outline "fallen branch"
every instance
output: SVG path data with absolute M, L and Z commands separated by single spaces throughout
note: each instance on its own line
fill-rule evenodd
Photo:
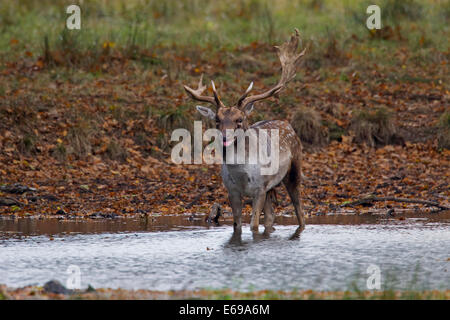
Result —
M 4 185 L 0 186 L 0 191 L 15 194 L 22 194 L 26 192 L 35 192 L 37 188 L 33 188 L 16 183 L 17 184 L 9 185 Z
M 437 202 L 419 199 L 402 198 L 392 197 L 384 197 L 370 196 L 368 197 L 362 198 L 350 203 L 343 204 L 339 207 L 352 207 L 357 205 L 368 204 L 373 202 L 382 201 L 388 201 L 401 202 L 410 203 L 423 204 L 436 207 L 442 210 L 450 210 L 450 207 L 445 206 L 440 204 Z
M 20 206 L 22 205 L 21 202 L 20 202 L 15 199 L 8 197 L 0 197 L 0 206 L 11 206 L 15 205 Z

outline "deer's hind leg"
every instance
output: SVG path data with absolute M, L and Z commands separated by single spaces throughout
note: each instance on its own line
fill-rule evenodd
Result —
M 300 161 L 294 161 L 292 164 L 290 169 L 287 174 L 283 180 L 283 184 L 285 185 L 290 197 L 294 207 L 298 222 L 299 226 L 297 230 L 298 234 L 299 233 L 304 230 L 305 226 L 305 220 L 303 212 L 302 207 L 300 196 L 301 178 L 301 172 Z

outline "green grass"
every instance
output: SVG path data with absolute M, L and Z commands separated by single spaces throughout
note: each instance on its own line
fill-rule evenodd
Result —
M 342 300 L 444 300 L 448 299 L 448 292 L 442 291 L 412 291 L 408 290 L 402 291 L 389 290 L 379 291 L 353 291 L 349 290 L 345 291 L 316 291 L 312 290 L 294 291 L 280 291 L 268 290 L 249 292 L 235 292 L 227 290 L 206 290 L 199 295 L 194 293 L 192 297 L 197 299 L 230 300 L 238 299 L 249 300 L 257 299 L 262 300 L 329 300 L 333 299 Z M 183 298 L 189 298 L 187 295 Z
M 305 41 L 320 47 L 331 33 L 336 37 L 340 47 L 346 47 L 349 38 L 354 35 L 363 43 L 377 49 L 368 51 L 377 56 L 379 43 L 373 41 L 367 44 L 368 32 L 365 26 L 366 15 L 365 10 L 369 4 L 379 4 L 381 8 L 383 25 L 400 25 L 408 46 L 433 48 L 442 51 L 447 50 L 449 29 L 448 23 L 449 7 L 448 1 L 401 1 L 385 0 L 381 1 L 331 0 L 314 1 L 310 0 L 292 1 L 243 0 L 229 3 L 203 0 L 157 1 L 141 1 L 137 0 L 125 1 L 85 1 L 81 6 L 81 30 L 65 30 L 65 21 L 69 15 L 65 13 L 66 1 L 39 1 L 23 0 L 19 1 L 3 1 L 0 5 L 0 57 L 7 59 L 27 56 L 26 51 L 35 56 L 42 55 L 45 47 L 44 38 L 48 38 L 49 49 L 70 49 L 75 54 L 87 51 L 94 55 L 102 51 L 105 43 L 113 43 L 114 48 L 122 48 L 130 54 L 137 48 L 150 48 L 160 46 L 196 46 L 205 47 L 212 52 L 241 46 L 246 46 L 255 41 L 275 44 L 283 39 L 295 26 L 299 28 Z M 147 58 L 147 63 L 155 63 L 151 58 Z M 382 47 L 390 46 L 383 42 Z M 383 50 L 378 57 L 383 56 Z

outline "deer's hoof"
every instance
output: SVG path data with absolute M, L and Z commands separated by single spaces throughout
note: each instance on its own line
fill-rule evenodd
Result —
M 305 227 L 304 226 L 304 225 L 300 226 L 299 226 L 294 233 L 290 238 L 290 240 L 299 239 L 301 234 Z

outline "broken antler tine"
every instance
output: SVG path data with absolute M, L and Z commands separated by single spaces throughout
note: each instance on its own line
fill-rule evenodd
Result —
M 243 101 L 247 96 L 249 94 L 253 87 L 253 82 L 251 82 L 249 86 L 245 92 L 239 99 L 237 105 L 239 107 L 241 107 Z
M 253 82 L 251 82 L 245 93 L 247 94 L 252 90 L 253 86 Z
M 217 102 L 221 101 L 219 100 L 217 91 L 213 80 L 211 80 L 212 89 L 213 91 L 214 97 L 216 101 Z
M 218 108 L 224 107 L 224 105 L 221 101 L 219 97 L 213 80 L 211 80 L 211 83 L 214 96 L 215 101 Z

